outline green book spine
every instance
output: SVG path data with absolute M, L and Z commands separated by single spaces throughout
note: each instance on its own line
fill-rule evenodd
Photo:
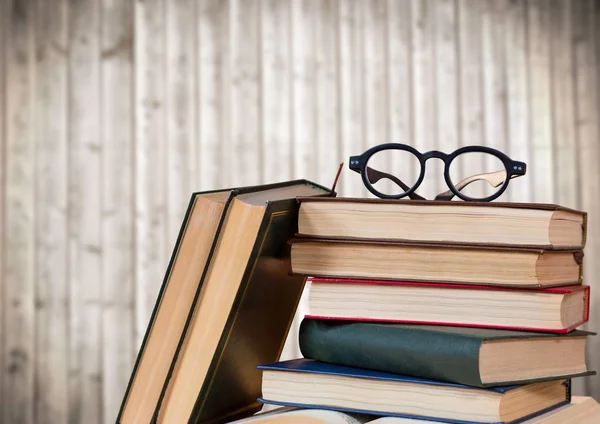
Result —
M 478 338 L 453 333 L 435 332 L 424 329 L 391 324 L 343 323 L 307 319 L 302 322 L 299 339 L 301 351 L 305 357 L 321 361 L 439 380 L 459 383 L 474 386 L 482 386 L 479 370 L 479 352 L 482 340 Z

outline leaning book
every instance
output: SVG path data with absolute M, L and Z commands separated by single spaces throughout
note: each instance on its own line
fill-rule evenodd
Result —
M 204 422 L 218 419 L 225 420 L 232 410 L 235 416 L 247 415 L 261 407 L 256 400 L 260 392 L 260 373 L 254 369 L 258 363 L 275 360 L 280 352 L 304 284 L 303 277 L 289 276 L 289 247 L 286 240 L 297 230 L 297 196 L 319 196 L 333 194 L 328 190 L 304 179 L 282 183 L 193 194 L 185 218 L 117 418 L 117 423 L 180 422 Z M 240 384 L 228 389 L 228 396 L 221 396 L 233 372 Z M 254 354 L 239 356 L 239 343 Z M 240 364 L 245 372 L 236 373 Z M 287 283 L 274 285 L 274 281 Z

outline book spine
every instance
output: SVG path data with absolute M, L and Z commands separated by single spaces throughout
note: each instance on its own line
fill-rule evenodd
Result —
M 405 375 L 479 387 L 484 387 L 479 374 L 479 351 L 483 339 L 450 333 L 429 331 L 413 327 L 409 328 L 392 325 L 375 325 L 363 323 L 345 323 L 305 319 L 301 325 L 299 337 L 300 348 L 304 357 L 320 361 Z

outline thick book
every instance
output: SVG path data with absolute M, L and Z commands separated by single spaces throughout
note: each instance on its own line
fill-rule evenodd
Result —
M 525 246 L 548 249 L 581 249 L 585 245 L 587 213 L 550 204 L 491 202 L 453 202 L 340 198 L 315 200 L 300 198 L 299 233 L 306 236 L 334 238 L 402 240 L 416 242 L 441 242 L 445 243 L 517 246 Z
M 410 418 L 431 419 L 435 421 L 450 423 L 517 423 L 570 403 L 570 380 L 558 380 L 520 385 L 484 389 L 437 381 L 319 362 L 306 359 L 294 360 L 259 366 L 263 372 L 262 397 L 259 401 L 269 404 L 311 409 L 328 409 L 354 413 Z
M 317 278 L 308 278 L 311 283 L 308 302 L 310 312 L 307 318 L 361 321 L 390 322 L 495 328 L 532 331 L 567 333 L 589 320 L 590 287 L 582 285 L 536 289 L 529 289 L 451 284 L 404 282 L 399 281 Z
M 180 348 L 181 338 L 188 324 L 193 306 L 197 304 L 208 268 L 224 225 L 236 197 L 244 198 L 265 204 L 272 197 L 282 203 L 293 204 L 296 195 L 322 194 L 328 191 L 307 181 L 301 180 L 285 183 L 196 193 L 192 194 L 158 297 L 127 387 L 117 419 L 117 423 L 129 423 L 150 422 L 156 410 L 166 381 L 172 371 L 172 363 Z M 278 217 L 273 220 L 276 227 L 281 226 L 282 219 Z M 303 284 L 302 278 L 297 277 L 292 280 L 296 285 Z M 292 216 L 295 208 L 290 206 Z
M 362 424 L 366 423 L 373 424 L 414 424 L 439 423 L 440 421 L 393 417 L 378 417 L 366 415 L 361 415 L 321 409 L 304 409 L 283 407 L 234 422 L 237 424 L 247 423 L 258 424 Z M 522 422 L 524 424 L 600 424 L 600 405 L 593 398 L 573 396 L 570 403 Z
M 305 282 L 303 277 L 289 275 L 290 255 L 288 240 L 297 230 L 298 196 L 315 195 L 331 195 L 331 191 L 304 180 L 273 186 L 264 186 L 251 191 L 239 190 L 230 203 L 211 257 L 200 282 L 200 288 L 189 312 L 188 319 L 162 389 L 158 404 L 154 412 L 154 423 L 217 423 L 249 415 L 261 408 L 256 399 L 260 394 L 262 376 L 256 369 L 257 364 L 277 360 L 281 352 Z
M 157 300 L 131 375 L 117 419 L 117 423 L 149 422 L 154 411 L 185 325 L 201 277 L 207 263 L 212 246 L 223 220 L 224 214 L 234 194 L 231 190 L 201 192 L 192 194 Z
M 540 333 L 479 328 L 399 324 L 357 323 L 306 319 L 301 324 L 299 338 L 300 349 L 304 357 L 320 361 L 338 364 L 480 387 L 528 383 L 553 379 L 561 379 L 596 374 L 587 370 L 585 349 L 588 336 L 595 334 L 577 330 L 567 334 Z
M 413 243 L 376 240 L 352 240 L 309 238 L 296 237 L 292 241 L 292 272 L 308 276 L 319 277 L 369 279 L 436 282 L 523 287 L 549 287 L 581 284 L 583 259 L 583 250 L 547 250 L 521 247 L 457 246 L 446 244 L 435 244 Z
M 439 421 L 425 420 L 411 418 L 385 417 L 380 418 L 369 415 L 360 415 L 322 409 L 304 409 L 283 407 L 234 422 L 237 424 L 247 423 L 258 424 L 362 424 L 366 423 L 373 424 L 412 424 L 439 423 Z M 523 422 L 523 424 L 600 424 L 600 404 L 590 397 L 578 396 L 573 396 L 570 403 Z

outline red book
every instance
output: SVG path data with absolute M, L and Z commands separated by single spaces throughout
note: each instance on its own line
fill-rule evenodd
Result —
M 310 318 L 361 321 L 390 322 L 492 328 L 559 333 L 566 333 L 588 321 L 589 317 L 589 286 L 582 285 L 536 289 L 529 289 L 468 285 L 348 279 L 310 278 L 309 302 Z

